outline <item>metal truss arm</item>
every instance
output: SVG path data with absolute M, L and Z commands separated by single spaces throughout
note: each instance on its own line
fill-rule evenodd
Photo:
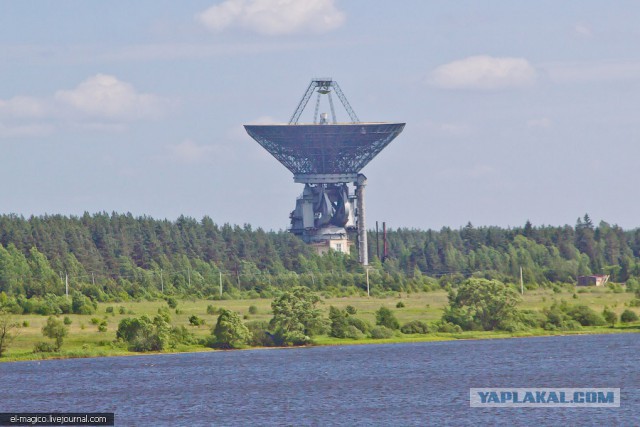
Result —
M 290 125 L 297 123 L 302 113 L 314 91 L 317 86 L 317 81 L 312 81 L 309 85 L 306 91 L 297 108 L 291 118 L 289 122 Z
M 351 107 L 345 96 L 341 90 L 337 82 L 332 80 L 332 85 L 336 94 L 340 100 L 351 119 L 353 123 L 359 123 L 360 121 L 354 110 Z

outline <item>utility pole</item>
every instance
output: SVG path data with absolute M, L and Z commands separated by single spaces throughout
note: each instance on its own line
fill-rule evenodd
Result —
M 222 274 L 221 270 L 219 270 L 219 289 L 220 297 L 222 297 L 223 291 Z
M 380 261 L 380 256 L 379 239 L 379 234 L 378 221 L 376 221 L 376 251 L 377 257 Z
M 68 275 L 69 274 L 65 273 L 65 284 L 66 296 L 68 300 L 69 294 L 69 288 Z
M 366 275 L 367 293 L 368 298 L 370 295 L 369 275 L 369 268 L 367 267 L 365 267 Z

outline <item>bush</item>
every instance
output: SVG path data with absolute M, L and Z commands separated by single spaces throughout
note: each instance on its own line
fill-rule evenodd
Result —
M 350 326 L 354 326 L 356 328 L 365 335 L 371 331 L 372 327 L 370 323 L 364 320 L 350 316 L 350 317 L 347 318 L 347 321 Z
M 74 292 L 73 294 L 71 307 L 74 314 L 90 315 L 94 313 L 97 307 L 97 303 L 91 300 L 81 293 L 79 292 Z
M 61 321 L 51 316 L 47 319 L 47 323 L 43 326 L 42 331 L 43 335 L 47 337 L 55 340 L 54 350 L 59 351 L 62 345 L 64 337 L 68 336 L 68 330 L 62 321 Z
M 383 339 L 390 338 L 394 336 L 394 334 L 393 330 L 385 326 L 380 325 L 373 328 L 370 333 L 372 339 Z
M 269 322 L 265 321 L 252 321 L 245 324 L 245 325 L 249 331 L 250 337 L 248 343 L 254 346 L 265 346 L 263 347 L 275 346 L 273 335 L 269 331 Z
M 181 325 L 182 326 L 175 326 L 171 329 L 170 338 L 170 345 L 172 348 L 179 344 L 192 344 L 196 342 L 196 340 L 194 336 L 185 326 Z
M 639 320 L 639 317 L 634 311 L 627 309 L 622 313 L 620 318 L 621 322 L 626 323 L 635 322 Z
M 215 338 L 215 346 L 219 348 L 237 348 L 247 344 L 251 337 L 249 331 L 236 312 L 230 310 L 222 309 L 212 333 Z
M 606 323 L 605 319 L 599 314 L 588 306 L 580 305 L 570 307 L 567 313 L 572 318 L 583 326 L 598 326 L 605 325 Z
M 347 305 L 345 308 L 345 310 L 349 315 L 353 315 L 357 314 L 357 309 L 351 305 Z
M 341 310 L 333 306 L 330 306 L 329 313 L 329 319 L 331 323 L 329 335 L 333 337 L 340 338 L 346 338 L 347 327 L 349 326 L 348 320 L 347 322 L 348 315 L 345 310 Z
M 68 316 L 65 316 L 63 320 L 63 322 L 65 325 L 69 325 L 73 322 L 72 321 Z
M 405 306 L 405 304 L 401 301 L 400 301 L 396 304 L 396 308 L 404 308 Z
M 178 304 L 177 300 L 173 297 L 168 297 L 166 300 L 166 301 L 168 305 L 171 309 L 176 309 Z
M 162 316 L 154 316 L 153 321 L 146 316 L 142 316 L 139 318 L 125 318 L 120 321 L 116 334 L 116 338 L 127 343 L 129 350 L 142 352 L 149 351 L 159 351 L 164 349 L 169 343 L 171 328 Z
M 56 351 L 54 346 L 50 343 L 46 342 L 39 342 L 35 344 L 33 351 L 33 353 L 45 353 L 54 352 Z
M 198 326 L 203 325 L 205 324 L 205 320 L 198 317 L 199 316 L 193 315 L 189 317 L 189 323 L 194 326 Z
M 254 305 L 250 305 L 248 309 L 249 314 L 254 315 L 258 313 L 258 308 Z
M 106 320 L 102 320 L 98 326 L 98 332 L 107 332 L 107 325 L 108 325 Z
M 92 317 L 90 322 L 95 325 L 99 325 L 101 323 L 101 319 L 97 318 L 94 317 L 93 319 Z
M 544 327 L 544 323 L 546 322 L 547 318 L 544 313 L 536 310 L 520 310 L 518 318 L 519 322 L 523 324 L 525 327 L 534 328 L 539 328 Z
M 354 339 L 356 340 L 364 338 L 365 336 L 359 329 L 352 325 L 348 325 L 345 331 L 345 338 Z
M 423 322 L 418 320 L 413 321 L 409 322 L 404 325 L 400 328 L 400 331 L 405 334 L 426 334 L 429 332 L 427 324 Z
M 612 328 L 618 320 L 618 317 L 615 312 L 607 308 L 606 307 L 603 311 L 602 316 L 607 323 L 611 324 Z
M 215 315 L 218 314 L 218 309 L 216 308 L 212 305 L 208 305 L 206 309 L 207 314 L 211 315 Z
M 441 321 L 437 326 L 437 331 L 441 333 L 458 333 L 462 332 L 462 328 L 459 325 L 455 324 L 445 321 Z
M 376 325 L 383 326 L 390 329 L 395 330 L 399 329 L 400 325 L 397 319 L 390 309 L 385 307 L 381 307 L 380 309 L 376 311 Z
M 112 306 L 108 306 L 110 307 L 106 307 L 105 312 L 108 313 L 114 313 L 114 307 Z
M 122 314 L 126 314 L 126 308 L 124 306 L 120 306 L 118 312 L 119 310 L 119 314 L 124 315 Z

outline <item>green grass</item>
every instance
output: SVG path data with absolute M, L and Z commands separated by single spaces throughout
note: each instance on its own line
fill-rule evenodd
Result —
M 48 316 L 32 315 L 16 315 L 13 320 L 21 323 L 27 320 L 29 327 L 19 327 L 19 334 L 0 361 L 30 360 L 49 358 L 113 356 L 140 354 L 130 352 L 123 348 L 112 345 L 119 322 L 124 318 L 144 315 L 154 316 L 160 307 L 167 307 L 166 301 L 135 301 L 117 303 L 100 303 L 94 315 L 68 315 L 72 322 L 60 354 L 32 354 L 33 346 L 40 341 L 50 341 L 42 335 L 41 328 L 46 322 Z M 327 316 L 330 305 L 343 309 L 349 304 L 357 309 L 356 317 L 375 323 L 375 311 L 383 306 L 392 310 L 402 325 L 415 319 L 430 322 L 438 320 L 448 301 L 446 292 L 441 290 L 427 293 L 400 293 L 380 298 L 357 296 L 324 299 L 320 307 Z M 223 300 L 219 301 L 187 299 L 178 301 L 179 315 L 172 309 L 172 323 L 177 326 L 184 325 L 198 338 L 209 336 L 218 316 L 207 314 L 207 305 L 234 310 L 247 317 L 245 321 L 258 320 L 269 321 L 272 316 L 270 299 Z M 457 339 L 477 339 L 548 335 L 625 332 L 640 332 L 640 324 L 629 325 L 617 324 L 616 328 L 604 327 L 583 328 L 579 331 L 559 332 L 536 330 L 516 333 L 471 331 L 455 334 L 398 335 L 388 339 L 363 339 L 359 340 L 339 339 L 326 336 L 315 337 L 314 342 L 319 345 L 332 345 L 437 341 Z M 629 293 L 614 293 L 604 288 L 589 288 L 579 293 L 567 290 L 557 294 L 550 290 L 540 289 L 525 292 L 520 308 L 540 310 L 564 299 L 570 304 L 584 304 L 600 312 L 607 306 L 619 315 L 627 308 L 634 295 Z M 98 327 L 90 322 L 93 317 L 107 320 L 107 332 L 98 332 Z M 197 345 L 179 347 L 166 352 L 195 351 L 205 351 L 209 350 Z M 194 314 L 206 321 L 205 325 L 195 327 L 190 325 L 188 318 Z M 258 311 L 253 315 L 249 314 L 250 305 L 256 306 Z M 122 306 L 132 314 L 120 314 L 118 308 Z M 403 301 L 404 308 L 395 308 L 399 301 Z M 113 314 L 106 312 L 107 307 L 113 307 Z M 639 313 L 639 307 L 630 309 Z

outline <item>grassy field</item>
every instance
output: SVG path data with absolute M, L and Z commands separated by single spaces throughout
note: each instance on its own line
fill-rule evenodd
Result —
M 60 354 L 32 354 L 36 342 L 49 340 L 42 335 L 41 330 L 48 316 L 32 315 L 14 315 L 14 320 L 25 326 L 19 328 L 19 334 L 1 361 L 7 361 L 59 357 L 87 357 L 138 354 L 110 344 L 115 340 L 115 333 L 121 319 L 146 314 L 152 317 L 162 307 L 168 307 L 165 301 L 108 303 L 99 304 L 95 315 L 70 315 L 69 334 L 65 341 Z M 351 305 L 357 309 L 356 317 L 375 323 L 375 311 L 382 306 L 392 309 L 401 324 L 412 320 L 435 321 L 441 317 L 443 307 L 448 303 L 445 290 L 426 293 L 401 293 L 391 297 L 377 298 L 362 296 L 324 299 L 320 307 L 326 313 L 331 305 L 341 308 Z M 218 316 L 207 314 L 207 306 L 222 307 L 239 312 L 246 320 L 270 320 L 272 316 L 271 309 L 271 300 L 259 299 L 215 301 L 213 300 L 178 300 L 178 312 L 171 310 L 173 325 L 183 325 L 200 338 L 210 334 Z M 606 306 L 619 314 L 627 308 L 634 295 L 629 293 L 614 293 L 607 289 L 591 288 L 581 292 L 565 291 L 556 294 L 550 290 L 540 289 L 526 292 L 519 308 L 539 310 L 563 299 L 572 304 L 585 304 L 599 312 Z M 490 332 L 471 331 L 458 334 L 437 334 L 400 336 L 384 340 L 363 339 L 359 340 L 338 339 L 326 336 L 317 337 L 316 342 L 321 345 L 427 341 L 454 339 L 503 338 L 518 336 L 550 335 L 555 333 L 541 330 L 534 330 L 522 333 Z M 576 333 L 640 332 L 640 324 L 631 326 L 601 327 L 584 328 Z M 189 324 L 189 318 L 192 314 L 205 319 L 206 325 L 195 327 Z M 207 351 L 202 346 L 179 346 L 171 351 Z M 93 318 L 107 321 L 107 332 L 99 332 L 97 325 L 92 323 Z M 249 314 L 249 306 L 257 307 L 257 314 Z M 400 300 L 404 304 L 404 308 L 395 308 Z M 107 313 L 107 307 L 113 307 L 113 313 Z M 125 314 L 120 314 L 120 307 L 124 307 Z M 639 307 L 631 309 L 640 314 Z

